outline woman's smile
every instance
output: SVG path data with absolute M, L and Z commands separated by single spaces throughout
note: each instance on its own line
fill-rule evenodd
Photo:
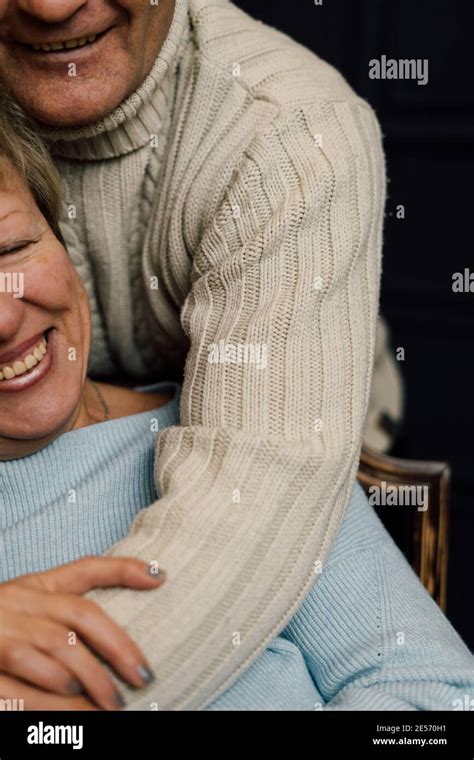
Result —
M 0 461 L 26 456 L 46 445 L 59 434 L 89 421 L 91 408 L 84 390 L 90 341 L 90 315 L 87 294 L 63 244 L 42 213 L 24 178 L 6 158 L 0 159 L 0 268 L 4 273 L 4 283 L 13 283 L 13 273 L 20 273 L 22 278 L 22 295 L 5 287 L 0 290 Z
M 0 393 L 15 393 L 27 390 L 45 377 L 52 367 L 54 354 L 54 330 L 51 329 L 40 334 L 8 353 L 0 356 Z

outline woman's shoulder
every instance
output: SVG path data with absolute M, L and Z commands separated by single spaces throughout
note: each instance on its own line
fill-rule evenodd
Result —
M 388 555 L 391 559 L 391 567 L 396 571 L 407 562 L 370 504 L 360 485 L 356 482 L 334 543 L 313 582 L 282 635 L 291 639 L 298 630 L 298 641 L 306 636 L 306 632 L 313 629 L 317 620 L 319 626 L 331 625 L 331 616 L 334 620 L 339 615 L 346 616 L 349 608 L 369 606 L 373 612 L 378 606 L 378 592 L 374 591 L 379 570 L 385 565 Z M 364 600 L 364 604 L 358 605 L 357 599 Z
M 319 642 L 331 637 L 335 628 L 340 631 L 345 630 L 350 619 L 351 639 L 357 634 L 362 638 L 377 631 L 382 601 L 379 586 L 388 566 L 393 580 L 405 573 L 408 564 L 372 507 L 360 485 L 356 482 L 334 543 L 313 582 L 290 621 L 280 635 L 291 640 L 304 651 L 316 651 Z
M 336 538 L 324 564 L 327 569 L 355 555 L 361 556 L 363 552 L 381 550 L 390 544 L 396 546 L 386 529 L 370 504 L 367 497 L 360 484 L 356 480 Z

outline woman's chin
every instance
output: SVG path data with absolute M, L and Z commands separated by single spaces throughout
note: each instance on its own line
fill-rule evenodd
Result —
M 0 381 L 0 442 L 8 440 L 8 449 L 14 448 L 11 443 L 16 442 L 15 447 L 18 451 L 34 448 L 35 441 L 38 449 L 50 442 L 62 433 L 71 429 L 80 409 L 83 385 L 82 368 L 62 358 L 66 352 L 57 350 L 55 332 L 51 332 L 47 351 L 42 360 L 30 371 L 14 378 Z M 4 447 L 0 445 L 0 459 Z
M 13 459 L 29 455 L 39 450 L 53 441 L 62 434 L 72 428 L 77 412 L 78 406 L 77 402 L 60 409 L 52 409 L 49 405 L 41 410 L 31 408 L 28 414 L 28 409 L 22 409 L 21 415 L 14 420 L 10 420 L 7 425 L 4 421 L 0 426 L 0 460 Z

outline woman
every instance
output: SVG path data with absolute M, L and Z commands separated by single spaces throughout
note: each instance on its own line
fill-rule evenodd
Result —
M 105 670 L 93 654 L 94 650 L 134 687 L 145 687 L 143 704 L 154 705 L 152 676 L 145 662 L 133 671 L 123 665 L 104 643 L 108 631 L 116 644 L 118 635 L 111 621 L 88 606 L 71 620 L 71 597 L 80 596 L 93 585 L 113 585 L 110 571 L 88 583 L 67 582 L 67 575 L 76 565 L 52 569 L 87 555 L 100 555 L 129 531 L 136 516 L 157 498 L 152 468 L 156 433 L 179 421 L 179 386 L 164 383 L 140 391 L 94 383 L 87 376 L 91 318 L 84 288 L 69 259 L 59 232 L 56 176 L 44 150 L 24 120 L 10 126 L 4 112 L 0 117 L 0 258 L 3 283 L 22 282 L 22 293 L 0 292 L 0 504 L 3 538 L 0 593 L 0 671 L 0 696 L 25 698 L 25 709 L 50 708 L 54 694 L 64 694 L 80 688 L 86 693 L 79 709 L 118 709 L 121 700 Z M 315 583 L 305 600 L 296 599 L 294 617 L 267 648 L 208 708 L 218 709 L 452 709 L 474 689 L 474 668 L 469 651 L 416 578 L 374 514 L 360 488 L 355 486 L 348 510 L 328 559 L 322 568 L 315 562 Z M 118 581 L 135 588 L 152 589 L 157 582 L 137 575 Z M 57 573 L 64 573 L 69 595 L 58 592 Z M 122 631 L 124 647 L 133 647 Z M 165 586 L 161 586 L 147 593 L 162 593 Z M 239 646 L 239 631 L 235 632 L 234 646 Z M 142 597 L 136 593 L 134 603 L 140 606 Z

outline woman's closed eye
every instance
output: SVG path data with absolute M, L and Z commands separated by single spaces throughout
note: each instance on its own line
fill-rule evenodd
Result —
M 29 240 L 20 240 L 22 241 L 9 242 L 4 244 L 0 244 L 0 256 L 4 256 L 13 255 L 20 252 L 24 252 L 29 246 L 33 245 L 37 241 Z

